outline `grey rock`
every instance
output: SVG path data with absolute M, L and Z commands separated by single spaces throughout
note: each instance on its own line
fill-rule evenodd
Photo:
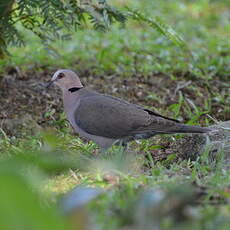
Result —
M 209 127 L 214 131 L 208 133 L 206 136 L 200 135 L 192 134 L 181 139 L 174 143 L 172 147 L 172 151 L 176 153 L 186 159 L 191 158 L 191 159 L 195 159 L 205 151 L 209 151 L 209 155 L 211 158 L 215 158 L 215 157 L 218 153 L 223 152 L 224 154 L 225 159 L 226 159 L 230 160 L 230 121 L 224 121 L 226 122 L 221 122 L 215 125 Z
M 23 135 L 24 134 L 30 135 L 34 135 L 42 129 L 37 123 L 31 115 L 26 113 L 24 116 L 22 116 L 10 119 L 1 119 L 0 122 L 0 128 L 7 134 L 18 137 Z

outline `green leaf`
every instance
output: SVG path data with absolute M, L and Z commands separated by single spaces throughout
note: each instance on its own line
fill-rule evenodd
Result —
M 154 150 L 159 149 L 163 149 L 163 146 L 159 145 L 153 145 L 149 147 L 148 146 L 148 150 Z
M 40 200 L 38 194 L 35 193 L 26 182 L 24 178 L 18 174 L 7 172 L 0 172 L 0 217 L 1 215 L 0 228 L 2 230 L 49 230 L 53 229 L 58 230 L 64 230 L 69 229 L 65 225 L 64 220 L 56 212 L 53 208 L 45 206 Z

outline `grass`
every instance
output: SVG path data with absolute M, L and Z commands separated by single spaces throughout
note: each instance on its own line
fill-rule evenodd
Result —
M 96 145 L 92 143 L 86 143 L 71 134 L 71 130 L 63 120 L 50 121 L 50 126 L 55 129 L 55 135 L 46 132 L 35 136 L 10 137 L 2 130 L 0 142 L 0 185 L 15 191 L 15 200 L 19 200 L 23 197 L 25 203 L 28 202 L 22 191 L 33 199 L 34 207 L 25 206 L 20 212 L 20 204 L 16 202 L 10 204 L 18 210 L 15 216 L 5 215 L 6 221 L 1 229 L 26 229 L 22 224 L 29 221 L 22 213 L 37 213 L 37 217 L 29 224 L 27 229 L 38 229 L 35 224 L 47 221 L 47 229 L 67 229 L 65 220 L 57 214 L 59 198 L 77 185 L 103 188 L 103 193 L 72 215 L 84 215 L 78 222 L 79 229 L 90 220 L 99 229 L 154 229 L 192 229 L 229 229 L 230 199 L 229 191 L 230 175 L 222 154 L 214 161 L 210 160 L 206 152 L 196 160 L 181 160 L 173 154 L 158 162 L 152 155 L 152 150 L 160 148 L 164 142 L 173 141 L 180 136 L 162 138 L 155 140 L 141 141 L 131 144 L 129 152 L 124 155 L 118 147 L 113 147 L 107 156 L 101 156 Z M 186 116 L 189 124 L 199 124 L 200 119 L 206 112 L 215 118 L 212 108 L 215 101 L 223 106 L 222 114 L 227 114 L 229 110 L 229 98 L 227 90 L 212 92 L 207 96 L 202 93 L 202 86 L 213 90 L 215 81 L 228 85 L 230 48 L 228 40 L 230 30 L 228 20 L 229 7 L 227 1 L 210 1 L 206 0 L 196 1 L 133 1 L 125 1 L 128 6 L 140 10 L 151 17 L 158 16 L 173 27 L 185 40 L 190 50 L 191 54 L 177 46 L 144 23 L 129 21 L 124 29 L 114 25 L 108 33 L 101 33 L 90 29 L 75 32 L 71 41 L 55 41 L 45 48 L 38 39 L 26 32 L 27 47 L 10 47 L 11 58 L 0 61 L 0 71 L 4 76 L 10 66 L 17 66 L 24 72 L 35 72 L 50 71 L 59 68 L 70 68 L 78 71 L 82 74 L 90 72 L 90 76 L 114 76 L 120 80 L 133 78 L 148 79 L 155 76 L 169 77 L 173 81 L 192 82 L 187 87 L 202 99 L 202 103 L 195 103 L 179 91 L 176 102 L 167 107 L 167 112 L 178 118 Z M 146 101 L 162 101 L 158 109 L 164 111 L 167 104 L 158 92 L 147 91 Z M 11 198 L 9 194 L 0 189 L 0 202 Z M 202 121 L 205 125 L 212 124 L 212 120 L 206 116 Z M 0 207 L 0 213 L 11 213 L 6 206 Z M 124 1 L 113 1 L 120 8 L 125 8 Z M 9 227 L 13 217 L 20 227 Z M 14 187 L 5 181 L 19 182 Z M 202 82 L 200 89 L 194 82 Z M 47 118 L 52 117 L 47 111 Z M 42 224 L 40 229 L 46 229 Z
M 90 219 L 92 218 L 102 229 L 118 229 L 123 226 L 134 226 L 138 225 L 145 226 L 139 218 L 147 219 L 144 221 L 153 221 L 154 226 L 161 225 L 163 229 L 186 228 L 190 229 L 191 222 L 196 225 L 196 229 L 213 229 L 205 226 L 219 225 L 219 229 L 228 229 L 229 204 L 225 203 L 229 200 L 229 194 L 228 189 L 230 178 L 229 172 L 224 162 L 222 153 L 220 153 L 220 157 L 215 161 L 209 159 L 208 154 L 203 154 L 201 158 L 193 161 L 189 160 L 178 160 L 176 161 L 168 159 L 158 162 L 153 159 L 151 167 L 142 167 L 150 161 L 139 154 L 138 148 L 130 153 L 123 153 L 117 148 L 113 148 L 112 154 L 105 156 L 90 156 L 85 158 L 88 151 L 89 146 L 82 144 L 79 140 L 73 139 L 71 135 L 59 132 L 57 136 L 49 136 L 47 139 L 47 134 L 15 141 L 3 139 L 0 146 L 4 148 L 4 154 L 11 156 L 11 161 L 17 156 L 21 154 L 26 156 L 26 164 L 16 158 L 17 170 L 19 170 L 20 166 L 28 168 L 26 177 L 28 183 L 39 191 L 42 203 L 47 202 L 52 206 L 59 200 L 60 196 L 73 189 L 76 185 L 98 187 L 104 189 L 104 193 L 94 201 L 87 205 L 88 214 Z M 157 213 L 160 223 L 152 219 L 151 215 L 147 214 L 149 209 Z M 26 155 L 33 155 L 32 151 L 36 156 L 35 160 L 28 159 Z M 59 160 L 65 160 L 66 167 L 61 168 Z M 39 156 L 41 151 L 41 145 L 42 149 L 43 158 L 39 160 Z M 84 156 L 84 158 L 79 165 L 79 159 Z M 141 206 L 143 213 L 137 213 L 140 209 Z M 61 158 L 57 155 L 57 151 L 61 153 Z M 75 157 L 75 161 L 70 163 L 68 158 L 72 161 Z M 15 194 L 20 200 L 20 194 Z M 7 168 L 11 170 L 9 162 Z M 148 148 L 144 152 L 149 153 Z M 55 169 L 59 169 L 55 174 Z M 162 212 L 158 213 L 159 208 Z M 5 169 L 1 167 L 1 171 Z

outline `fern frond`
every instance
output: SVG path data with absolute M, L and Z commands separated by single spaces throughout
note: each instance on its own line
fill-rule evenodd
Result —
M 16 24 L 20 23 L 24 28 L 31 31 L 46 43 L 55 39 L 64 39 L 69 38 L 69 31 L 76 30 L 86 24 L 87 20 L 85 18 L 89 17 L 94 28 L 98 30 L 105 31 L 109 29 L 112 23 L 117 22 L 124 22 L 124 15 L 118 10 L 109 6 L 105 0 L 91 1 L 93 0 L 48 0 L 3 0 L 0 4 L 0 53 L 6 53 L 7 46 L 11 44 L 16 45 L 23 44 L 24 41 L 22 32 L 17 29 Z
M 177 45 L 184 48 L 187 46 L 184 40 L 167 24 L 159 17 L 149 18 L 137 10 L 133 10 L 127 7 L 125 13 L 109 5 L 106 0 L 48 0 L 5 0 L 0 3 L 0 54 L 6 52 L 8 45 L 21 45 L 24 41 L 23 35 L 16 25 L 19 23 L 26 29 L 31 31 L 41 39 L 45 43 L 57 39 L 65 39 L 69 38 L 69 31 L 76 30 L 80 27 L 82 28 L 87 22 L 86 18 L 89 18 L 91 23 L 96 30 L 105 31 L 109 30 L 112 24 L 116 22 L 124 24 L 129 17 L 140 22 L 144 22 L 154 28 Z
M 145 22 L 153 28 L 155 29 L 170 40 L 175 44 L 179 46 L 184 48 L 188 46 L 187 45 L 183 38 L 169 25 L 164 22 L 163 21 L 162 19 L 158 17 L 150 18 L 146 16 L 140 12 L 136 10 L 133 10 L 127 7 L 126 7 L 128 15 L 128 16 L 137 21 L 142 22 L 140 21 Z

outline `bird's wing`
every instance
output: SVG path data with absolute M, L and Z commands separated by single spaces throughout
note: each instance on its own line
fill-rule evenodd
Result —
M 162 127 L 163 130 L 175 123 L 175 121 L 167 120 L 159 116 L 152 115 L 140 107 L 136 106 L 125 101 L 108 96 L 99 94 L 87 97 L 80 98 L 80 103 L 76 110 L 74 114 L 75 121 L 78 126 L 86 132 L 90 134 L 100 136 L 119 139 L 120 138 L 133 135 L 140 133 L 154 131 L 161 132 Z
M 154 116 L 163 118 L 167 120 L 170 120 L 175 122 L 180 123 L 180 121 L 173 118 L 167 117 L 160 114 L 154 111 L 147 109 L 142 106 L 133 104 L 119 98 L 108 95 L 103 95 L 105 96 L 121 102 L 122 103 L 131 105 L 135 106 L 135 107 L 145 111 L 149 113 L 150 115 L 154 115 Z

